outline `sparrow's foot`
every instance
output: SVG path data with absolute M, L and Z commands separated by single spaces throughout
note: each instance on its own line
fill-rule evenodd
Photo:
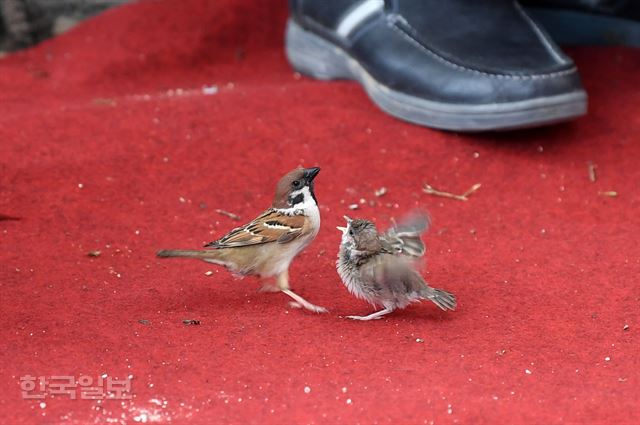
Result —
M 377 320 L 381 318 L 381 316 L 371 317 L 373 315 L 368 315 L 370 316 L 345 316 L 345 318 L 346 318 L 354 320 L 366 321 L 371 320 Z
M 354 320 L 366 321 L 379 319 L 384 315 L 391 313 L 394 309 L 392 308 L 385 308 L 385 309 L 378 311 L 366 316 L 347 316 L 345 317 Z
M 302 307 L 315 313 L 327 313 L 328 311 L 326 308 L 312 304 L 299 295 L 288 289 L 284 289 L 282 292 L 293 298 L 298 305 Z

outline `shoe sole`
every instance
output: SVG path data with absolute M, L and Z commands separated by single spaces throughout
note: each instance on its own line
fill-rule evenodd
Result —
M 290 19 L 287 24 L 286 37 L 286 55 L 293 68 L 302 74 L 321 80 L 345 79 L 358 81 L 375 104 L 388 113 L 398 118 L 417 124 L 435 128 L 456 131 L 478 131 L 505 130 L 540 126 L 570 120 L 585 114 L 587 109 L 587 94 L 582 90 L 564 94 L 508 103 L 471 105 L 465 105 L 432 101 L 396 91 L 375 80 L 360 64 L 341 48 L 306 30 Z

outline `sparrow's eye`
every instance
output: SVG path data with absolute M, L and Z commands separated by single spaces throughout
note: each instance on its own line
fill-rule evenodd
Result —
M 299 180 L 294 180 L 292 184 L 294 188 L 299 188 L 301 185 L 301 181 Z
M 353 229 L 350 228 L 349 231 L 349 235 L 353 237 L 355 234 L 353 230 Z

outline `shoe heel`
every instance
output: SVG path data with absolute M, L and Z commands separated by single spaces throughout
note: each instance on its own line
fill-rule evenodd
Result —
M 286 55 L 292 67 L 297 71 L 301 73 L 321 80 L 342 79 L 354 79 L 348 65 L 348 58 L 344 52 L 336 46 L 316 35 L 303 29 L 295 22 L 289 19 L 286 31 Z

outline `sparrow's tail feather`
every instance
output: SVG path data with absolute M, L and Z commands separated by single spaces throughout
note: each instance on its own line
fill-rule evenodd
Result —
M 428 287 L 423 292 L 423 297 L 430 300 L 436 305 L 443 310 L 455 310 L 457 303 L 456 299 L 454 295 L 446 291 L 434 288 Z
M 162 258 L 179 257 L 187 258 L 210 259 L 217 259 L 220 254 L 220 250 L 161 250 L 157 252 L 157 256 Z

